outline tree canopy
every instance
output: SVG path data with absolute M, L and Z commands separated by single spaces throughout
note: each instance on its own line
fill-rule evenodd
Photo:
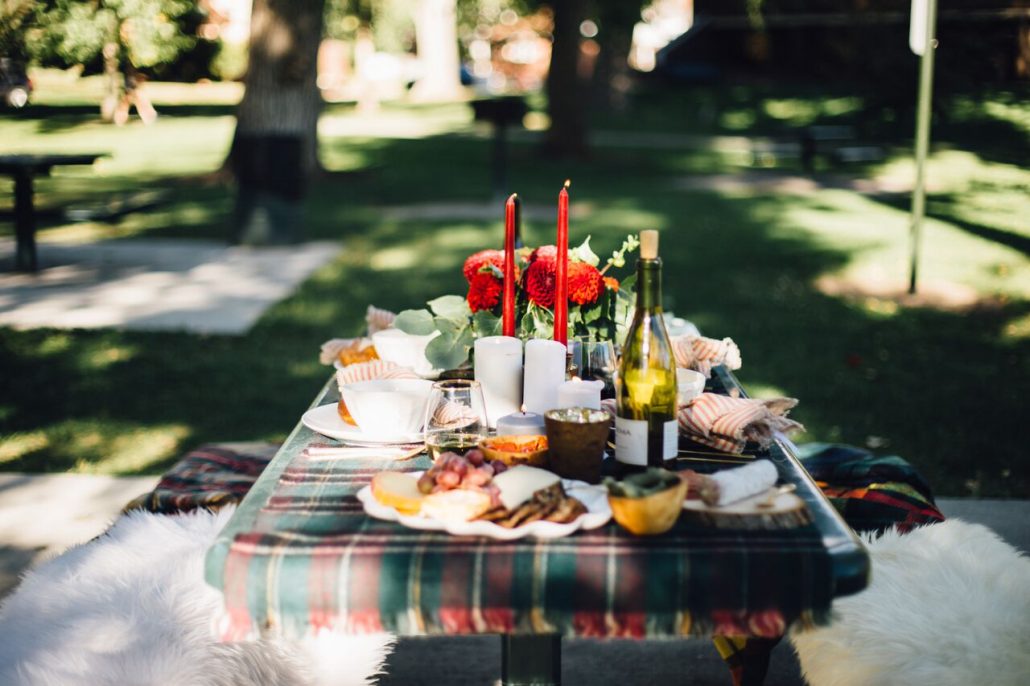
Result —
M 196 27 L 202 15 L 195 1 L 189 0 L 95 0 L 88 2 L 72 0 L 47 0 L 34 3 L 33 13 L 25 34 L 29 54 L 43 64 L 66 67 L 78 64 L 99 65 L 105 44 L 117 43 L 123 51 L 122 58 L 136 68 L 149 69 L 168 64 L 196 45 Z

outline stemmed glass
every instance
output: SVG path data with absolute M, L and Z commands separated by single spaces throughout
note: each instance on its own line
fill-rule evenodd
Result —
M 594 341 L 574 340 L 569 343 L 572 361 L 576 368 L 576 375 L 583 380 L 601 380 L 605 384 L 601 394 L 601 398 L 615 398 L 614 380 L 618 365 L 614 346 L 611 341 Z
M 480 440 L 488 436 L 487 414 L 481 386 L 478 381 L 455 379 L 434 382 L 426 407 L 424 430 L 425 444 L 434 463 L 442 453 L 448 451 L 463 452 L 477 445 Z

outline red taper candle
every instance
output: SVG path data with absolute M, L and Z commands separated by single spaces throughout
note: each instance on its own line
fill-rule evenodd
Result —
M 515 336 L 516 293 L 515 256 L 516 214 L 517 194 L 513 194 L 508 199 L 505 208 L 504 272 L 502 322 L 502 332 L 504 336 Z
M 553 339 L 567 346 L 568 296 L 568 204 L 569 200 L 568 191 L 571 182 L 567 179 L 559 194 L 558 204 L 556 249 L 557 249 L 555 279 L 554 330 Z

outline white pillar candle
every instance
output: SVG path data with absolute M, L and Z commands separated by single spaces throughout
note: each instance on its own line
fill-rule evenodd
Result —
M 474 346 L 474 378 L 481 383 L 489 427 L 494 428 L 499 418 L 518 411 L 522 403 L 523 359 L 522 342 L 519 338 L 500 336 L 492 336 L 476 339 Z
M 510 435 L 544 435 L 546 431 L 544 418 L 540 414 L 525 412 L 518 412 L 499 418 L 496 427 L 497 436 Z
M 562 383 L 558 389 L 558 409 L 574 407 L 584 407 L 592 409 L 601 409 L 601 395 L 604 385 L 604 381 L 596 380 L 584 381 L 578 378 L 574 378 L 569 381 Z
M 526 411 L 539 414 L 558 407 L 558 387 L 565 381 L 566 363 L 566 346 L 555 341 L 540 339 L 527 340 L 525 352 L 524 399 Z

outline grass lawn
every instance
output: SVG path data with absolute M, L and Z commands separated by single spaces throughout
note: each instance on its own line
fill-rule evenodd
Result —
M 1030 385 L 1029 173 L 1008 157 L 1030 147 L 1030 108 L 1026 98 L 1000 94 L 982 107 L 955 104 L 931 160 L 931 194 L 921 274 L 932 306 L 906 306 L 890 293 L 906 279 L 907 202 L 903 196 L 870 196 L 837 187 L 803 194 L 684 190 L 683 180 L 741 171 L 732 158 L 701 147 L 598 147 L 587 162 L 541 160 L 530 141 L 513 144 L 509 180 L 528 204 L 552 206 L 563 178 L 573 178 L 572 241 L 591 235 L 598 254 L 616 248 L 627 231 L 662 229 L 666 307 L 694 320 L 710 335 L 735 337 L 744 352 L 743 382 L 758 395 L 783 393 L 802 400 L 793 415 L 809 428 L 804 440 L 843 441 L 911 458 L 941 494 L 1030 497 L 1025 441 L 1013 428 L 1025 413 L 1024 393 Z M 309 237 L 344 241 L 347 251 L 265 315 L 247 336 L 0 329 L 0 470 L 159 473 L 184 450 L 205 440 L 282 439 L 329 374 L 316 360 L 323 339 L 358 333 L 366 304 L 403 310 L 442 293 L 462 292 L 461 262 L 470 251 L 501 244 L 501 207 L 494 222 L 393 220 L 385 207 L 434 201 L 471 202 L 489 198 L 489 138 L 472 124 L 466 105 L 430 107 L 388 106 L 375 118 L 362 118 L 346 106 L 329 106 L 321 124 L 323 161 L 332 171 L 313 186 L 306 207 Z M 0 115 L 0 150 L 99 150 L 113 153 L 93 170 L 73 168 L 39 184 L 40 205 L 49 209 L 146 187 L 172 188 L 169 203 L 111 224 L 64 225 L 55 213 L 43 222 L 51 236 L 223 237 L 232 190 L 207 179 L 223 159 L 232 132 L 231 93 L 168 87 L 157 103 L 161 116 L 151 128 L 134 123 L 120 130 L 96 123 L 88 93 L 47 100 L 23 113 Z M 676 97 L 644 94 L 633 113 L 599 120 L 603 129 L 684 133 L 788 135 L 811 121 L 861 120 L 861 99 L 761 92 L 720 94 L 705 90 L 721 116 Z M 903 138 L 875 130 L 893 155 L 882 165 L 842 170 L 841 174 L 894 180 L 911 174 Z M 527 244 L 553 241 L 553 221 L 531 221 L 526 228 Z M 10 185 L 0 183 L 0 212 L 10 207 Z M 982 131 L 983 146 L 968 137 L 969 128 Z

